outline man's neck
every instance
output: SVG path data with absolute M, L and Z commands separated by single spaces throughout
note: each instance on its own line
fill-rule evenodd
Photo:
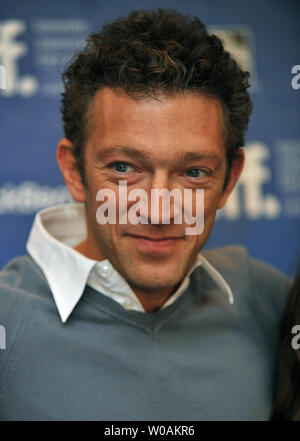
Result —
M 131 287 L 134 292 L 138 298 L 144 309 L 148 313 L 156 312 L 161 309 L 171 295 L 176 291 L 177 287 L 174 287 L 167 289 L 151 291 L 147 291 L 147 292 L 140 290 L 135 287 Z
M 161 309 L 161 308 L 172 294 L 174 293 L 177 287 L 174 287 L 166 289 L 151 291 L 144 291 L 139 289 L 135 287 L 130 286 L 144 308 L 145 312 L 149 313 L 154 312 Z M 91 259 L 100 261 L 104 259 L 105 257 L 100 258 L 97 252 L 90 249 L 86 240 L 74 247 L 75 250 L 87 257 Z

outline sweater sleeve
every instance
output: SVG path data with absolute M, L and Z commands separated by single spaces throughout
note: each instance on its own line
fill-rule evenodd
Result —
M 16 341 L 20 338 L 20 330 L 25 313 L 29 302 L 29 298 L 26 292 L 22 288 L 22 276 L 18 266 L 22 258 L 16 258 L 7 265 L 0 273 L 0 324 L 5 337 L 5 349 L 0 349 L 0 379 L 4 367 L 8 361 L 14 349 Z

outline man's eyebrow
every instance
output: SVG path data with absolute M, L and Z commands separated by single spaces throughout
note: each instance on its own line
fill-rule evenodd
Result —
M 183 161 L 192 161 L 204 159 L 220 159 L 220 156 L 216 154 L 208 152 L 182 152 L 178 154 L 178 160 Z
M 98 160 L 101 161 L 105 160 L 106 158 L 115 154 L 124 154 L 133 159 L 138 160 L 143 160 L 154 161 L 154 157 L 149 153 L 142 150 L 138 150 L 134 148 L 126 146 L 112 146 L 98 151 L 96 155 Z M 209 152 L 198 152 L 193 151 L 189 152 L 179 152 L 174 159 L 175 162 L 184 162 L 200 160 L 207 159 L 214 159 L 220 160 L 219 155 Z
M 153 159 L 152 155 L 146 152 L 135 149 L 130 147 L 126 147 L 114 146 L 115 147 L 106 148 L 97 152 L 97 159 L 102 160 L 109 156 L 110 156 L 114 154 L 124 154 L 134 159 L 139 160 L 149 160 Z

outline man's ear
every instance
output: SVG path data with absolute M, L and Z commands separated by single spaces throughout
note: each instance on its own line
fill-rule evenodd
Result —
M 85 202 L 86 199 L 85 190 L 80 174 L 78 170 L 77 163 L 72 151 L 72 142 L 66 138 L 62 138 L 58 144 L 57 151 L 56 155 L 58 163 L 66 184 L 74 200 L 78 202 Z
M 245 159 L 245 154 L 244 149 L 240 148 L 239 148 L 237 153 L 237 157 L 233 158 L 232 163 L 232 165 L 229 179 L 226 187 L 219 200 L 217 208 L 219 209 L 223 207 L 227 201 L 228 198 L 235 185 L 241 174 L 244 167 Z

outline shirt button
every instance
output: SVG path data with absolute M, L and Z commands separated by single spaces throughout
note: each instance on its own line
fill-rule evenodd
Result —
M 133 305 L 133 302 L 130 300 L 125 300 L 124 305 L 125 308 L 128 309 L 132 309 Z
M 111 274 L 111 268 L 106 264 L 102 265 L 100 265 L 99 268 L 99 272 L 100 276 L 104 278 L 108 278 Z

